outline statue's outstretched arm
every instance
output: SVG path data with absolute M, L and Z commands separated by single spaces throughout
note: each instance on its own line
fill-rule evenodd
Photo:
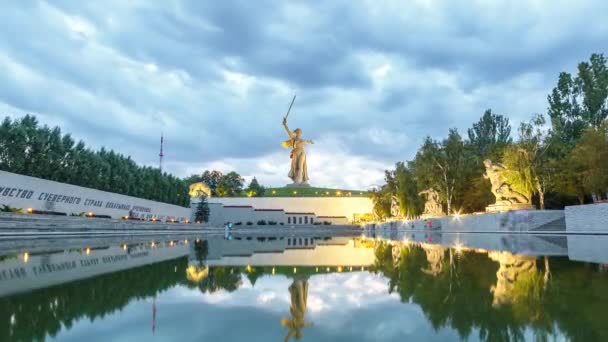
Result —
M 285 117 L 283 120 L 283 125 L 290 139 L 293 139 L 293 135 L 290 129 L 288 128 L 287 124 L 287 120 Z

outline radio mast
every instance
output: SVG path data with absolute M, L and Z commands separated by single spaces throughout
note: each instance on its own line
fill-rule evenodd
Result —
M 163 147 L 164 141 L 163 134 L 161 133 L 160 145 L 159 162 L 159 169 L 162 175 L 163 159 L 164 155 L 163 151 Z

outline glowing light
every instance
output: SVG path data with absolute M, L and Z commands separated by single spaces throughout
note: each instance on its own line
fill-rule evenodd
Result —
M 317 266 L 315 269 L 315 272 L 318 272 L 319 270 L 319 269 Z
M 336 194 L 337 196 L 341 196 L 342 193 L 339 191 L 337 191 Z
M 91 251 L 91 249 L 87 247 L 85 251 L 86 255 L 89 255 Z
M 479 248 L 475 250 L 477 251 L 475 252 L 479 253 L 483 253 L 483 254 L 487 253 L 487 250 L 482 248 Z
M 294 274 L 297 273 L 297 270 L 294 266 L 293 271 Z
M 170 241 L 170 246 L 174 246 L 174 242 L 172 241 Z
M 87 215 L 87 216 L 92 217 L 94 214 L 91 212 L 90 211 Z
M 188 244 L 188 239 L 185 239 L 184 242 L 186 244 Z
M 352 265 L 350 268 L 349 266 L 349 271 L 352 271 L 353 270 Z
M 338 272 L 342 272 L 342 267 L 340 266 L 338 266 L 337 269 Z
M 329 192 L 327 190 L 326 195 L 329 195 Z
M 272 271 L 272 275 L 276 274 L 275 273 L 275 269 L 273 266 Z
M 23 256 L 24 263 L 25 262 L 27 263 L 29 259 L 29 253 L 27 252 L 25 252 Z
M 328 268 L 327 266 L 326 271 L 329 272 L 330 270 L 329 266 Z
M 27 208 L 27 213 L 32 213 L 33 212 L 33 208 Z
M 151 247 L 155 247 L 156 245 L 154 241 L 151 242 Z
M 456 246 L 455 244 L 454 248 L 457 254 L 461 254 L 463 251 L 463 247 L 462 243 L 458 242 L 460 243 L 456 243 Z
M 362 271 L 366 270 L 365 269 L 362 265 L 361 270 Z
M 125 244 L 123 244 L 122 248 L 125 252 L 127 249 L 127 245 Z
M 293 191 L 293 194 L 296 195 L 297 193 L 297 191 Z
M 273 195 L 277 193 L 276 192 L 274 189 L 272 192 Z

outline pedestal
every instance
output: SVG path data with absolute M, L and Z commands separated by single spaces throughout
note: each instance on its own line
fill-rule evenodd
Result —
M 501 212 L 505 212 L 515 210 L 534 210 L 535 206 L 531 204 L 525 203 L 512 203 L 504 201 L 500 201 L 494 204 L 493 204 L 486 207 L 486 212 L 490 213 Z
M 291 188 L 310 188 L 311 186 L 307 183 L 291 183 L 293 184 L 288 184 L 284 187 Z

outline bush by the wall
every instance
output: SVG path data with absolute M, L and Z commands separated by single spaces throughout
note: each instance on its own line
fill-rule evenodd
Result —
M 268 223 L 264 220 L 260 220 L 256 223 L 259 225 L 265 225 Z
M 253 225 L 253 222 L 249 221 L 245 224 L 249 226 Z
M 269 220 L 268 225 L 277 225 L 277 222 L 275 221 L 270 221 Z

